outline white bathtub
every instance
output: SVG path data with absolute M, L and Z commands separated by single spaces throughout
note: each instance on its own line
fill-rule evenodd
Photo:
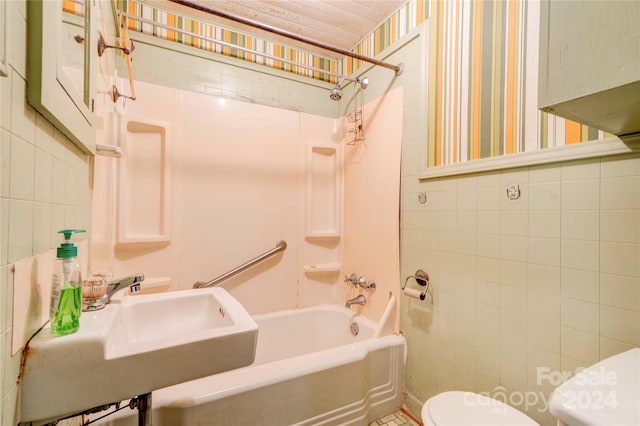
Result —
M 304 309 L 282 311 L 254 316 L 259 328 L 255 363 L 250 366 L 158 390 L 152 393 L 153 426 L 200 425 L 245 425 L 249 426 L 314 425 L 365 425 L 398 409 L 401 404 L 405 370 L 405 339 L 395 334 L 377 337 L 382 327 L 337 305 L 323 305 Z M 134 410 L 126 414 L 121 412 L 104 420 L 101 424 L 124 425 L 137 425 L 137 415 Z M 349 328 L 354 321 L 359 326 L 359 335 L 353 336 Z

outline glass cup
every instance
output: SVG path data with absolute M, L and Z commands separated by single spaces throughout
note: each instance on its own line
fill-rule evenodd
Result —
M 107 274 L 92 274 L 86 279 L 82 281 L 82 299 L 83 311 L 88 311 L 87 307 L 97 300 L 98 300 L 106 296 L 107 284 Z

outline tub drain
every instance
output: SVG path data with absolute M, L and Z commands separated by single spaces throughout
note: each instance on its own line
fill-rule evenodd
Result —
M 359 333 L 359 326 L 356 322 L 352 322 L 350 326 L 351 333 L 353 336 L 357 336 Z

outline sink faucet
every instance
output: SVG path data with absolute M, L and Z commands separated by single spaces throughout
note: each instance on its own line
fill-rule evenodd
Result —
M 140 291 L 140 284 L 144 279 L 144 274 L 133 274 L 127 276 L 121 277 L 107 282 L 106 297 L 106 303 L 108 303 L 113 295 L 120 290 L 129 288 L 134 293 Z
M 364 295 L 360 295 L 356 297 L 346 301 L 345 308 L 349 309 L 351 305 L 355 304 L 364 305 L 366 304 L 366 299 Z
M 129 289 L 134 293 L 140 291 L 140 284 L 144 279 L 144 274 L 133 274 L 111 280 L 106 283 L 106 292 L 96 297 L 83 297 L 83 311 L 92 311 L 102 309 L 108 304 L 115 293 L 121 290 Z

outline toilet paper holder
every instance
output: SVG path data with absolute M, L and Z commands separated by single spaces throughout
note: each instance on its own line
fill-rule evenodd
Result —
M 420 286 L 425 287 L 423 291 L 419 294 L 419 300 L 424 300 L 428 291 L 429 287 L 429 275 L 422 269 L 418 269 L 413 275 L 409 275 L 405 280 L 401 290 L 406 294 L 409 295 L 408 292 L 405 292 L 405 288 L 407 287 L 407 284 L 410 279 L 414 279 Z

